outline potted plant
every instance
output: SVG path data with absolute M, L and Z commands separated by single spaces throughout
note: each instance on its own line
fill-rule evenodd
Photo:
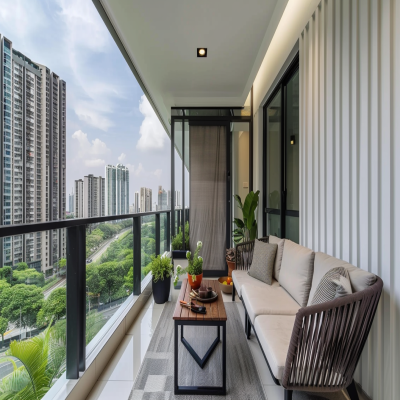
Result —
M 182 229 L 180 226 L 178 232 L 172 239 L 171 245 L 172 247 L 172 258 L 175 259 L 185 259 L 186 257 L 186 251 L 183 246 L 183 236 Z M 185 248 L 189 250 L 189 222 L 186 222 L 185 227 Z
M 173 265 L 170 258 L 164 255 L 159 255 L 157 256 L 152 256 L 152 260 L 145 269 L 146 274 L 150 272 L 152 273 L 152 285 L 153 295 L 155 303 L 160 304 L 165 303 L 168 299 L 170 291 L 171 277 L 173 274 Z
M 179 279 L 180 275 L 187 273 L 188 277 L 188 281 L 192 289 L 198 289 L 200 286 L 202 281 L 203 273 L 202 264 L 203 266 L 203 260 L 201 256 L 199 256 L 199 252 L 202 247 L 202 241 L 197 241 L 197 247 L 193 255 L 190 251 L 186 251 L 186 257 L 188 261 L 188 265 L 186 268 L 182 268 L 179 264 L 177 267 L 176 274 L 174 281 L 174 285 L 176 285 Z
M 233 195 L 236 202 L 242 212 L 243 219 L 238 218 L 234 218 L 234 223 L 236 227 L 233 232 L 233 240 L 235 244 L 245 241 L 250 241 L 256 239 L 257 235 L 257 223 L 255 215 L 255 211 L 257 208 L 259 200 L 259 195 L 260 191 L 255 192 L 251 191 L 247 195 L 244 203 L 243 204 L 239 195 Z
M 232 276 L 232 272 L 235 268 L 236 256 L 236 252 L 235 248 L 231 248 L 226 250 L 226 260 L 228 267 L 228 276 L 230 277 Z

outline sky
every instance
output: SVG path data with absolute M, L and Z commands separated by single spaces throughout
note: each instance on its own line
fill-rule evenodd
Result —
M 157 200 L 158 184 L 169 190 L 170 186 L 170 142 L 169 138 L 95 8 L 91 0 L 0 0 L 0 33 L 12 41 L 14 48 L 38 63 L 43 64 L 67 82 L 67 155 L 66 184 L 67 194 L 71 193 L 75 180 L 80 179 L 89 174 L 104 176 L 105 165 L 121 163 L 129 168 L 130 176 L 130 205 L 134 200 L 134 193 L 144 186 L 153 189 L 153 202 Z

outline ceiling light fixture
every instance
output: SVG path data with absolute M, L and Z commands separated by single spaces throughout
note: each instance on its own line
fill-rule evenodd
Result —
M 197 57 L 207 57 L 207 48 L 197 48 Z

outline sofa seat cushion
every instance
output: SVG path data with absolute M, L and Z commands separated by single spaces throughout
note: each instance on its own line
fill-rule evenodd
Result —
M 308 303 L 310 306 L 316 290 L 321 280 L 328 271 L 337 267 L 345 267 L 349 273 L 353 292 L 357 292 L 365 289 L 375 283 L 376 279 L 375 275 L 352 265 L 345 261 L 341 260 L 322 252 L 316 252 L 315 255 L 314 266 L 314 270 L 311 288 Z
M 274 264 L 273 278 L 279 281 L 279 275 L 281 267 L 283 253 L 284 247 L 285 239 L 281 239 L 275 236 L 271 235 L 269 235 L 269 243 L 278 245 L 277 251 Z
M 281 267 L 279 275 L 279 282 L 294 299 L 302 306 L 306 306 L 308 301 L 310 292 L 313 275 L 315 253 L 311 250 L 287 239 L 285 241 Z
M 260 287 L 264 288 L 268 286 L 270 286 L 259 280 L 254 278 L 249 275 L 247 270 L 233 270 L 232 275 L 232 279 L 235 286 L 235 288 L 240 298 L 242 298 L 242 288 L 245 283 L 248 283 L 254 285 L 254 287 Z M 273 278 L 272 282 L 271 287 L 279 287 L 279 283 L 275 280 Z
M 295 320 L 295 316 L 277 315 L 260 315 L 255 320 L 254 327 L 262 348 L 267 359 L 273 375 L 279 380 L 281 381 L 286 361 L 287 355 L 292 333 Z
M 253 324 L 257 316 L 262 315 L 295 315 L 300 308 L 297 302 L 280 286 L 271 286 L 264 284 L 264 287 L 257 287 L 251 284 L 247 283 L 242 286 L 242 295 L 243 301 L 250 319 Z

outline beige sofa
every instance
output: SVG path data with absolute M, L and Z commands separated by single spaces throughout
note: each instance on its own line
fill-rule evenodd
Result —
M 357 393 L 353 379 L 353 374 L 370 329 L 383 286 L 382 280 L 375 275 L 360 269 L 344 261 L 320 252 L 316 252 L 290 241 L 272 236 L 260 240 L 279 244 L 274 266 L 272 286 L 247 275 L 252 259 L 254 242 L 248 242 L 237 246 L 236 267 L 232 274 L 234 286 L 233 295 L 234 300 L 236 290 L 246 310 L 245 331 L 248 339 L 252 328 L 258 340 L 275 383 L 285 388 L 285 399 L 292 399 L 292 390 L 319 391 L 338 391 L 346 387 L 351 399 L 358 399 Z M 311 305 L 312 298 L 319 283 L 326 272 L 335 267 L 345 267 L 349 273 L 353 294 L 320 304 Z

